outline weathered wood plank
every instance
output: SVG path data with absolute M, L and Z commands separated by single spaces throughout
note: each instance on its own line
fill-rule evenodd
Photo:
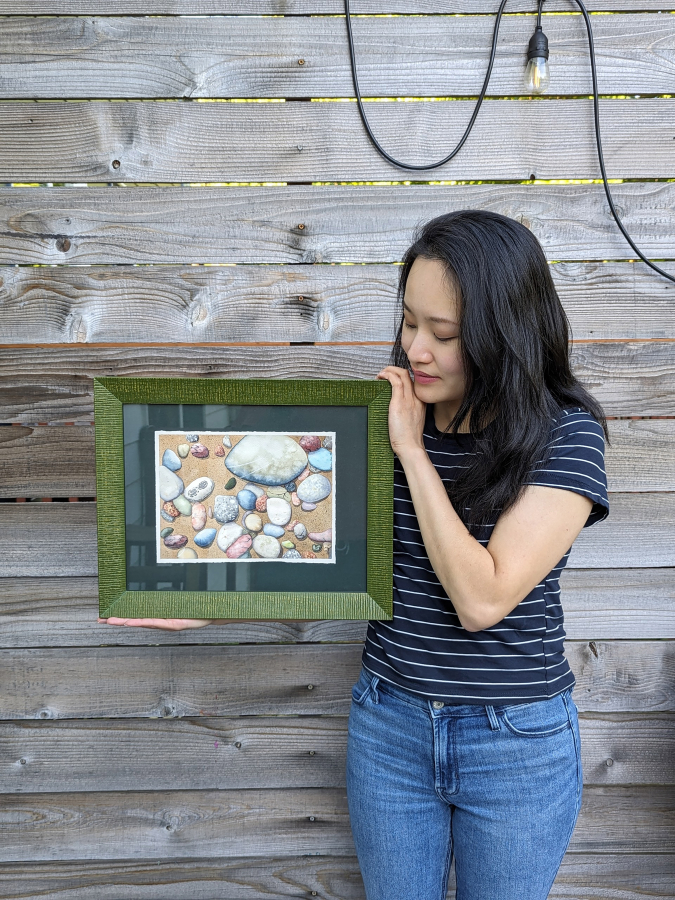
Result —
M 607 212 L 603 185 L 545 184 L 407 185 L 381 186 L 176 187 L 0 188 L 0 264 L 211 263 L 266 263 L 399 262 L 417 224 L 454 209 L 483 207 L 526 222 L 538 237 L 549 259 L 558 261 L 632 259 L 634 254 Z M 612 186 L 613 196 L 629 234 L 647 256 L 662 259 L 675 258 L 675 234 L 671 226 L 675 183 L 625 183 Z
M 350 691 L 360 672 L 361 644 L 323 645 L 300 645 L 58 648 L 7 650 L 0 651 L 0 670 L 3 693 L 0 699 L 0 719 L 116 718 L 257 715 L 344 715 L 349 712 Z M 581 712 L 675 712 L 675 643 L 666 641 L 571 642 L 567 646 L 567 654 L 577 679 L 574 699 Z
M 94 896 L 99 900 L 115 900 L 142 896 L 146 900 L 182 900 L 186 897 L 207 897 L 211 900 L 262 900 L 316 896 L 330 900 L 366 900 L 358 865 L 354 857 L 312 856 L 262 858 L 232 858 L 225 860 L 177 859 L 173 857 L 159 860 L 61 861 L 4 864 L 0 866 L 0 891 L 7 900 L 86 900 Z M 663 853 L 613 853 L 591 854 L 571 851 L 565 856 L 548 900 L 662 900 L 670 895 L 675 873 L 675 856 Z M 448 900 L 455 898 L 454 869 L 450 876 Z
M 16 426 L 0 428 L 0 497 L 94 497 L 96 493 L 94 457 L 94 430 L 92 426 Z M 608 420 L 611 445 L 605 451 L 609 490 L 614 491 L 675 491 L 675 421 L 670 419 L 640 419 L 636 420 Z
M 171 790 L 220 789 L 343 788 L 347 738 L 347 718 L 338 716 L 266 717 L 244 716 L 237 718 L 129 719 L 55 722 L 7 722 L 0 724 L 3 759 L 0 763 L 0 792 L 12 793 L 150 790 L 162 791 L 166 786 L 166 772 L 171 772 Z M 580 725 L 584 781 L 585 785 L 675 784 L 675 719 L 671 716 L 621 714 L 607 717 L 581 717 Z
M 389 0 L 385 3 L 379 0 L 353 0 L 350 5 L 352 15 L 413 14 L 488 14 L 496 12 L 496 5 L 482 0 Z M 0 0 L 0 15 L 108 15 L 111 8 L 102 0 L 21 0 L 17 3 L 10 0 Z M 142 12 L 146 15 L 250 15 L 250 7 L 237 0 L 144 0 Z M 256 0 L 256 15 L 278 15 L 282 16 L 301 15 L 344 15 L 344 0 Z M 589 11 L 660 10 L 665 7 L 660 0 L 589 0 L 585 5 Z M 578 7 L 569 0 L 547 0 L 547 11 L 577 12 Z M 115 6 L 116 15 L 138 15 L 138 0 L 121 0 Z M 508 12 L 532 13 L 532 4 L 527 0 L 510 0 Z
M 24 424 L 75 422 L 90 424 L 93 419 L 93 395 L 91 378 L 99 376 L 215 377 L 336 378 L 372 378 L 389 361 L 390 345 L 260 347 L 253 345 L 205 345 L 176 347 L 138 344 L 121 346 L 86 346 L 8 347 L 0 349 L 0 421 Z M 577 376 L 601 403 L 607 416 L 672 416 L 675 397 L 673 374 L 675 367 L 675 341 L 633 341 L 629 342 L 576 343 L 572 349 L 572 366 Z
M 97 625 L 95 621 L 98 609 L 97 583 L 95 578 L 19 578 L 4 579 L 0 584 L 0 648 L 113 645 L 118 646 L 254 643 L 364 642 L 367 623 L 356 620 L 331 620 L 293 623 L 268 621 L 234 623 L 178 632 Z M 675 581 L 673 569 L 636 569 L 564 570 L 561 580 L 566 632 L 569 639 L 576 641 L 630 639 L 675 639 Z
M 7 49 L 0 64 L 0 97 L 15 99 L 67 98 L 346 97 L 354 96 L 344 18 L 306 17 L 162 18 L 124 17 L 35 19 L 15 16 L 3 23 L 3 39 Z M 485 75 L 494 25 L 493 16 L 370 18 L 353 20 L 361 96 L 473 96 L 479 94 Z M 670 93 L 675 69 L 675 26 L 668 14 L 639 14 L 597 17 L 592 21 L 601 94 Z M 552 78 L 549 94 L 588 94 L 590 82 L 586 31 L 580 16 L 544 16 L 542 22 L 549 41 Z M 532 18 L 507 15 L 501 20 L 499 48 L 489 86 L 489 95 L 512 96 L 524 93 L 524 52 L 533 30 Z
M 89 576 L 97 573 L 96 542 L 96 511 L 94 502 L 74 503 L 56 503 L 0 504 L 0 528 L 23 535 L 21 541 L 10 543 L 4 549 L 0 577 Z M 669 492 L 610 494 L 610 517 L 582 532 L 573 545 L 569 566 L 574 568 L 651 567 L 675 566 L 675 505 Z
M 295 790 L 183 791 L 15 795 L 5 795 L 0 798 L 1 859 L 8 862 L 55 859 L 158 859 L 169 857 L 229 858 L 238 856 L 291 855 L 354 856 L 354 848 L 349 825 L 345 791 L 340 789 L 303 789 Z M 585 852 L 666 852 L 674 849 L 675 790 L 671 787 L 587 787 L 582 808 L 570 849 Z
M 399 266 L 373 264 L 364 266 L 247 266 L 63 267 L 52 268 L 0 267 L 0 308 L 3 344 L 88 343 L 136 343 L 141 335 L 144 341 L 189 343 L 211 341 L 249 342 L 253 338 L 259 341 L 392 341 L 397 314 L 396 294 Z M 572 328 L 573 340 L 675 338 L 675 307 L 671 283 L 654 276 L 643 263 L 553 263 L 550 270 Z
M 0 127 L 5 137 L 0 145 L 0 182 L 294 182 L 403 180 L 412 176 L 383 159 L 367 137 L 355 102 L 212 103 L 83 101 L 82 103 L 0 103 Z M 588 98 L 537 102 L 495 99 L 484 105 L 462 153 L 442 167 L 414 174 L 418 180 L 533 179 L 587 179 L 600 177 L 593 127 L 593 104 Z M 601 100 L 603 153 L 610 178 L 664 178 L 672 173 L 672 99 Z M 397 159 L 416 165 L 434 163 L 459 142 L 473 111 L 474 101 L 368 102 L 367 117 L 381 144 Z M 574 154 L 569 152 L 569 133 L 577 135 Z

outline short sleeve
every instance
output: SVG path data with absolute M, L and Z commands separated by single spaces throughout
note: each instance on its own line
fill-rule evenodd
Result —
M 563 409 L 552 428 L 549 446 L 550 455 L 540 468 L 532 469 L 525 484 L 538 485 L 572 490 L 593 500 L 593 506 L 584 527 L 588 527 L 606 518 L 609 512 L 609 507 L 604 459 L 605 443 L 603 429 L 597 420 L 589 413 L 579 407 Z

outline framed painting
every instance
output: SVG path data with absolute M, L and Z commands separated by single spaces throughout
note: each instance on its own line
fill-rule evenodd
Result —
M 386 427 L 391 389 L 388 381 L 227 379 L 105 377 L 94 379 L 100 616 L 259 619 L 390 619 L 392 611 L 393 456 Z

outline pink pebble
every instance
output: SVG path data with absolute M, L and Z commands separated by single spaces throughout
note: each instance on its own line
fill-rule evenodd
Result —
M 312 511 L 316 509 L 317 505 L 317 504 L 312 503 L 303 501 L 301 505 L 301 508 L 305 511 Z
M 310 472 L 310 471 L 309 467 L 306 467 L 303 471 L 295 480 L 296 485 L 302 482 L 303 480 L 309 476 Z
M 292 520 L 292 521 L 288 523 L 285 527 L 287 531 L 293 531 L 295 527 L 295 526 L 299 524 L 299 520 Z
M 307 452 L 312 452 L 320 448 L 321 444 L 321 441 L 319 437 L 315 435 L 304 435 L 299 442 L 300 446 Z
M 226 452 L 225 448 L 221 445 L 217 446 L 214 452 L 217 457 L 224 457 Z
M 252 547 L 252 538 L 249 534 L 241 535 L 241 536 L 230 545 L 226 552 L 227 557 L 231 559 L 235 559 L 241 556 Z
M 319 533 L 309 533 L 308 538 L 316 543 L 332 542 L 332 529 L 328 529 L 324 531 Z
M 194 503 L 192 507 L 191 518 L 192 527 L 195 531 L 199 531 L 203 529 L 206 523 L 207 515 L 206 507 L 201 503 Z
M 196 443 L 192 445 L 190 452 L 193 456 L 200 459 L 209 457 L 209 451 L 207 447 L 201 443 Z
M 301 502 L 298 497 L 296 492 L 295 491 L 291 493 L 291 500 L 293 505 L 297 507 L 298 506 L 299 506 Z

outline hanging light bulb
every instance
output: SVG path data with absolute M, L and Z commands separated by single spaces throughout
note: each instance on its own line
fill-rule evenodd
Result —
M 540 24 L 538 24 L 529 42 L 527 54 L 526 79 L 527 88 L 530 93 L 543 94 L 549 83 L 549 71 L 548 60 L 549 54 L 547 37 L 543 32 Z

